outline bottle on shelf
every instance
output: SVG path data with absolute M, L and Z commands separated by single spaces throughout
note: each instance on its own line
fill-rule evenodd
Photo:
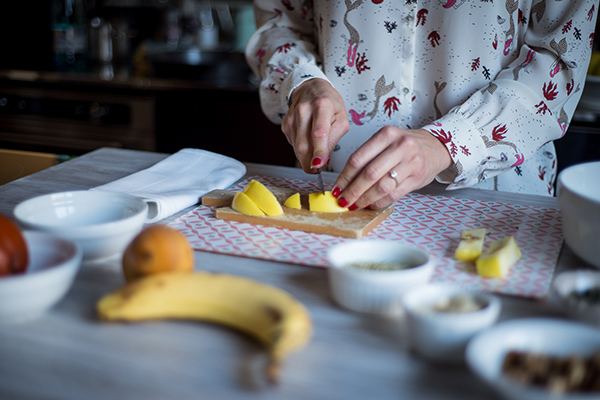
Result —
M 88 46 L 87 16 L 85 0 L 53 0 L 51 7 L 51 26 L 53 41 L 53 61 L 55 70 L 60 71 L 80 72 L 85 70 L 87 62 L 89 44 Z

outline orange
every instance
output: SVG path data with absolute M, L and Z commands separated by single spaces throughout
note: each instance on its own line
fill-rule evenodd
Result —
M 194 268 L 194 252 L 186 238 L 183 234 L 176 230 L 165 225 L 156 224 L 143 229 L 132 241 L 127 247 L 124 253 L 122 262 L 124 275 L 127 282 L 131 282 L 148 275 L 167 272 L 191 272 Z
M 13 221 L 0 213 L 0 277 L 13 274 L 17 274 L 25 272 L 29 262 L 28 248 L 24 237 L 19 228 Z

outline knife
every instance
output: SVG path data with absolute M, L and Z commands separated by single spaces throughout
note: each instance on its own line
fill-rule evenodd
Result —
M 321 172 L 322 172 L 322 169 L 318 169 L 318 179 L 321 191 L 324 196 L 325 193 L 325 189 Z

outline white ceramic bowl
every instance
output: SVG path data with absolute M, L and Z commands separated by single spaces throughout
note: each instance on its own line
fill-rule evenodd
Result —
M 583 300 L 570 297 L 574 291 L 580 292 L 589 289 L 596 288 L 600 288 L 600 271 L 584 270 L 578 271 L 571 271 L 563 272 L 554 279 L 553 287 L 566 311 L 570 316 L 581 321 L 600 326 L 600 302 L 594 304 Z
M 12 275 L 0 278 L 0 324 L 6 324 L 26 321 L 38 317 L 61 300 L 71 286 L 81 264 L 82 258 L 82 252 L 79 246 L 70 241 L 42 232 L 24 231 L 24 236 L 27 244 L 29 256 L 29 263 L 25 274 Z
M 433 271 L 434 264 L 429 254 L 413 245 L 395 241 L 373 240 L 352 240 L 332 247 L 327 253 L 329 282 L 333 297 L 339 304 L 353 311 L 392 315 L 398 314 L 401 309 L 399 296 L 406 288 L 428 282 Z M 400 270 L 367 270 L 347 266 L 356 262 L 399 262 L 412 267 Z
M 495 323 L 501 310 L 501 302 L 497 297 L 490 294 L 469 291 L 446 284 L 429 284 L 411 288 L 402 295 L 402 303 L 406 312 L 408 333 L 411 346 L 419 354 L 431 360 L 447 363 L 462 362 L 467 343 L 475 334 Z M 434 312 L 435 305 L 448 300 L 456 296 L 467 296 L 483 307 L 477 311 L 459 312 Z
M 44 195 L 27 200 L 17 205 L 14 211 L 15 217 L 25 229 L 29 229 L 49 232 L 75 242 L 82 248 L 85 260 L 99 259 L 113 256 L 123 251 L 129 243 L 142 229 L 148 212 L 148 205 L 142 199 L 126 194 L 98 191 L 73 191 Z
M 547 400 L 553 398 L 559 398 L 563 400 L 598 399 L 598 393 L 593 394 L 571 393 L 556 397 L 551 396 L 549 391 L 539 387 L 519 384 L 504 375 L 502 371 L 502 366 L 505 356 L 512 350 L 517 350 L 564 357 L 574 354 L 589 356 L 600 350 L 600 334 L 598 330 L 589 326 L 559 319 L 535 318 L 527 318 L 505 321 L 485 330 L 478 334 L 469 342 L 466 352 L 466 359 L 470 369 L 474 373 L 500 393 L 505 399 L 524 400 Z
M 593 265 L 600 268 L 600 248 L 598 244 L 600 240 L 600 161 L 578 164 L 565 169 L 558 176 L 558 186 L 557 196 L 562 218 L 562 225 L 565 242 L 580 258 Z

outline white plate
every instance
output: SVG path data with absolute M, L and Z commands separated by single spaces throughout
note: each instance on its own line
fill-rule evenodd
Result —
M 469 343 L 466 352 L 466 360 L 471 370 L 478 376 L 494 388 L 507 399 L 522 400 L 546 400 L 552 397 L 549 391 L 540 388 L 520 385 L 507 378 L 503 377 L 502 364 L 507 353 L 512 350 L 518 350 L 558 356 L 568 356 L 575 353 L 584 356 L 588 356 L 600 350 L 600 331 L 592 327 L 564 320 L 541 318 L 529 318 L 506 321 L 477 334 Z M 559 399 L 566 400 L 599 399 L 599 392 L 594 394 L 572 393 L 562 395 Z

